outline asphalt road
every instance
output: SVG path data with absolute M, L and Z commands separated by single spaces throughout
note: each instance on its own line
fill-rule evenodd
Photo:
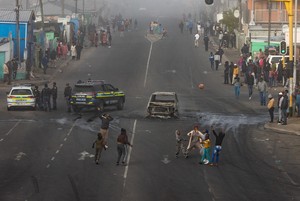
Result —
M 59 89 L 58 111 L 48 113 L 37 111 L 6 111 L 4 96 L 1 96 L 0 131 L 0 201 L 96 201 L 100 200 L 123 201 L 158 201 L 213 200 L 217 201 L 248 200 L 300 200 L 299 180 L 300 159 L 299 155 L 300 147 L 299 137 L 272 132 L 263 129 L 263 123 L 269 120 L 265 108 L 259 106 L 257 93 L 249 102 L 246 87 L 242 88 L 241 99 L 235 100 L 232 86 L 222 84 L 222 65 L 218 72 L 211 71 L 208 59 L 208 52 L 204 52 L 204 47 L 194 48 L 192 35 L 179 33 L 178 20 L 174 19 L 161 18 L 160 22 L 167 27 L 169 34 L 167 38 L 151 43 L 146 37 L 147 22 L 136 31 L 125 33 L 125 38 L 120 38 L 118 33 L 114 33 L 112 48 L 99 47 L 87 49 L 80 61 L 74 61 L 55 78 Z M 126 92 L 126 102 L 123 110 L 119 111 L 112 107 L 106 109 L 114 118 L 109 131 L 109 150 L 103 151 L 100 165 L 95 165 L 93 159 L 94 151 L 91 146 L 101 125 L 100 119 L 96 118 L 93 122 L 86 122 L 94 113 L 86 111 L 81 118 L 77 119 L 78 115 L 66 113 L 63 91 L 66 82 L 75 83 L 78 79 L 85 80 L 89 78 L 106 80 Z M 175 159 L 175 129 L 179 129 L 186 134 L 197 123 L 202 129 L 208 128 L 213 124 L 218 129 L 224 127 L 226 132 L 218 168 L 198 164 L 200 157 L 198 151 L 193 151 L 188 159 L 181 157 Z M 176 91 L 180 102 L 180 119 L 163 119 L 145 118 L 148 99 L 153 91 Z M 129 161 L 128 166 L 116 166 L 117 151 L 115 142 L 121 128 L 126 128 L 134 147 L 128 151 Z M 205 89 L 201 90 L 197 87 L 199 83 L 205 83 Z

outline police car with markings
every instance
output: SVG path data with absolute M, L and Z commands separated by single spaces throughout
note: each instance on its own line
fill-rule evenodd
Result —
M 112 85 L 107 83 L 103 80 L 89 80 L 85 82 L 79 81 L 74 86 L 70 103 L 72 105 L 72 109 L 76 112 L 80 111 L 84 108 L 93 108 L 101 111 L 107 106 L 116 106 L 118 110 L 122 110 L 124 106 L 125 100 L 125 93 Z
M 7 92 L 7 110 L 11 110 L 13 108 L 30 108 L 34 110 L 37 108 L 35 108 L 36 104 L 35 103 L 36 101 L 31 84 L 25 84 L 23 85 L 13 86 L 9 92 Z

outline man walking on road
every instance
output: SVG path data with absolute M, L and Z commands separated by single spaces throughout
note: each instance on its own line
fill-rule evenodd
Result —
M 273 123 L 274 117 L 274 105 L 275 101 L 272 95 L 270 93 L 268 96 L 269 100 L 267 106 L 269 112 L 270 118 L 270 123 Z
M 116 165 L 119 165 L 119 163 L 121 159 L 121 157 L 123 157 L 122 161 L 122 165 L 127 165 L 126 162 L 127 145 L 128 145 L 132 147 L 133 146 L 129 143 L 127 134 L 126 133 L 126 129 L 122 128 L 121 127 L 121 132 L 117 139 L 117 148 L 118 156 L 117 160 Z
M 182 133 L 178 130 L 175 131 L 176 141 L 176 150 L 175 157 L 178 158 L 180 152 L 180 150 L 185 157 L 186 155 L 186 151 L 183 141 L 185 141 L 181 134 Z
M 205 51 L 208 51 L 208 49 L 209 37 L 206 35 L 205 34 L 203 41 L 204 39 Z
M 216 139 L 215 142 L 215 146 L 213 152 L 211 162 L 210 160 L 211 164 L 209 165 L 213 165 L 217 166 L 219 161 L 219 153 L 222 149 L 222 142 L 225 136 L 225 133 L 223 128 L 219 133 L 219 134 L 216 133 L 214 127 L 212 126 L 211 128 L 212 132 Z M 215 161 L 216 158 L 216 163 Z
M 44 111 L 47 112 L 48 110 L 51 111 L 51 106 L 50 102 L 51 94 L 51 90 L 52 89 L 48 88 L 48 84 L 43 85 L 45 86 L 42 91 L 42 95 L 41 93 L 43 103 Z
M 263 78 L 261 77 L 259 81 L 257 86 L 258 88 L 260 98 L 260 102 L 261 106 L 265 106 L 266 104 L 266 97 L 267 89 L 267 85 Z
M 194 37 L 195 38 L 194 41 L 194 45 L 195 47 L 199 47 L 199 39 L 200 37 L 198 33 L 196 33 Z
M 287 125 L 287 110 L 289 106 L 289 100 L 287 95 L 288 91 L 286 89 L 283 93 L 283 95 L 281 105 L 282 122 L 281 124 L 283 125 Z
M 67 107 L 67 111 L 70 112 L 71 112 L 71 106 L 70 102 L 72 95 L 72 89 L 70 85 L 68 84 L 70 83 L 67 83 L 65 88 L 64 91 L 64 96 L 66 101 Z
M 102 133 L 98 133 L 98 137 L 97 138 L 94 142 L 92 146 L 92 148 L 95 148 L 95 162 L 98 166 L 99 163 L 99 159 L 100 161 L 101 154 L 103 147 L 103 138 L 101 134 Z
M 53 82 L 53 86 L 51 90 L 52 92 L 52 98 L 53 110 L 57 110 L 57 89 L 56 82 Z
M 107 142 L 108 136 L 108 132 L 110 121 L 114 120 L 113 119 L 109 114 L 104 114 L 98 117 L 102 120 L 102 122 L 100 130 L 101 135 L 102 133 L 103 141 L 104 149 L 107 149 L 108 147 Z
M 254 73 L 248 72 L 247 77 L 247 84 L 248 88 L 249 100 L 251 100 L 253 92 L 254 78 Z

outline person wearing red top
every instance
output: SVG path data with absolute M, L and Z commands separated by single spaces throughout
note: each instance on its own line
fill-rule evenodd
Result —
M 121 157 L 123 157 L 122 161 L 122 165 L 126 165 L 125 160 L 126 162 L 126 155 L 127 145 L 128 145 L 132 147 L 133 146 L 129 143 L 128 138 L 126 131 L 126 129 L 122 128 L 121 127 L 121 132 L 117 139 L 117 148 L 118 156 L 116 165 L 120 165 L 119 164 Z

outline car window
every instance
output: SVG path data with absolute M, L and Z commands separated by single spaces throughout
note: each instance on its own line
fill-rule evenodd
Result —
M 11 95 L 32 95 L 32 91 L 28 89 L 14 89 L 13 91 L 12 89 Z
M 82 86 L 78 85 L 74 87 L 74 93 L 77 93 L 84 92 L 82 93 L 87 92 L 93 92 L 94 91 L 94 87 L 92 86 Z
M 107 85 L 106 83 L 105 88 L 104 90 L 107 91 L 115 91 L 115 89 L 112 85 L 108 84 Z

